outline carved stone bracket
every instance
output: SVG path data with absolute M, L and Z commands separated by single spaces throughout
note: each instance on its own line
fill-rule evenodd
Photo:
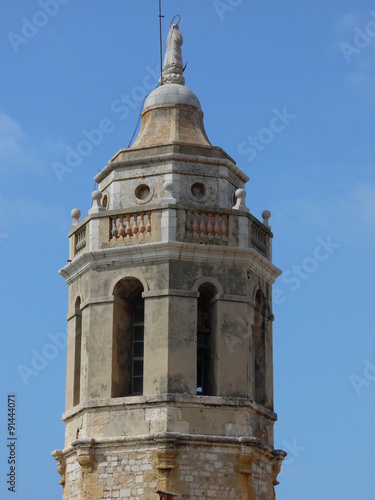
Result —
M 52 457 L 56 460 L 57 466 L 57 470 L 61 477 L 61 479 L 59 482 L 60 485 L 64 485 L 65 483 L 66 464 L 66 460 L 64 455 L 63 454 L 62 450 L 56 450 L 51 453 Z
M 254 455 L 244 454 L 245 453 L 240 453 L 238 461 L 239 463 L 239 471 L 243 474 L 247 474 L 251 475 L 253 473 L 253 469 Z
M 274 458 L 272 465 L 272 477 L 274 486 L 278 485 L 279 483 L 279 481 L 277 479 L 278 474 L 280 473 L 282 462 L 285 457 L 285 454 L 281 455 L 280 455 Z
M 252 475 L 252 467 L 254 460 L 255 457 L 253 452 L 245 447 L 243 447 L 240 454 L 239 455 L 239 472 L 243 474 Z
M 253 463 L 255 458 L 254 451 L 252 448 L 246 446 L 242 446 L 241 451 L 238 458 L 238 466 L 240 474 L 242 474 L 247 485 L 248 497 L 250 499 L 256 498 L 252 495 L 253 489 Z
M 78 440 L 73 442 L 72 446 L 77 448 L 77 458 L 78 462 L 82 468 L 83 473 L 90 473 L 93 471 L 94 463 L 94 448 L 95 442 L 94 438 L 89 440 Z
M 176 450 L 168 449 L 163 449 L 165 450 L 161 450 L 157 451 L 155 463 L 155 468 L 159 470 L 166 470 L 164 471 L 173 470 L 175 467 L 176 454 Z
M 175 448 L 175 443 L 174 440 L 160 443 L 160 449 L 155 452 L 154 459 L 154 467 L 158 470 L 157 487 L 157 492 L 162 500 L 169 500 L 178 496 L 175 490 L 175 484 L 174 471 L 176 467 L 177 450 Z

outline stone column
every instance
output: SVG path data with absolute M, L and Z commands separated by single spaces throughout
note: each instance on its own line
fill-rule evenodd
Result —
M 81 353 L 76 353 L 76 340 L 78 321 L 81 321 L 81 311 L 75 309 L 67 318 L 67 359 L 66 382 L 66 389 L 65 410 L 71 409 L 74 405 L 74 401 L 75 385 L 78 381 L 75 379 L 77 355 L 80 357 Z
M 144 292 L 146 316 L 145 321 L 144 370 L 144 395 L 172 393 L 196 394 L 196 353 L 197 349 L 196 340 L 197 316 L 197 293 L 174 290 L 157 290 L 150 292 Z
M 82 347 L 81 370 L 81 401 L 99 398 L 111 398 L 112 368 L 112 349 L 113 297 L 109 297 L 106 302 L 104 299 L 92 299 L 82 303 Z
M 250 341 L 251 335 L 250 324 L 248 316 L 248 308 L 247 297 L 223 295 L 217 303 L 217 312 L 216 335 L 218 364 L 217 369 L 218 376 L 217 383 L 217 395 L 231 397 L 248 397 L 249 392 L 248 383 L 248 374 L 250 359 Z
M 273 316 L 270 312 L 266 320 L 265 350 L 265 378 L 266 376 L 265 385 L 265 406 L 271 410 L 273 410 L 274 403 L 273 390 L 273 336 L 272 332 Z

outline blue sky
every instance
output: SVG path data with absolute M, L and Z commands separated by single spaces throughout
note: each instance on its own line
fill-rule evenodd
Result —
M 171 17 L 181 13 L 186 84 L 199 96 L 205 115 L 205 128 L 212 143 L 222 147 L 249 176 L 247 204 L 258 219 L 265 208 L 272 212 L 274 263 L 285 272 L 275 285 L 274 359 L 275 408 L 280 418 L 275 426 L 275 446 L 289 453 L 279 477 L 277 500 L 367 500 L 373 497 L 373 468 L 375 393 L 374 291 L 375 195 L 375 6 L 367 0 L 331 2 L 235 0 L 164 0 L 164 41 Z M 42 10 L 47 0 L 4 1 L 0 18 L 0 53 L 3 69 L 0 81 L 0 283 L 3 348 L 1 352 L 1 498 L 10 498 L 4 479 L 7 468 L 6 430 L 7 393 L 17 393 L 17 491 L 11 498 L 34 500 L 61 498 L 61 488 L 51 450 L 64 447 L 64 427 L 60 417 L 64 409 L 66 351 L 62 346 L 66 325 L 67 287 L 57 272 L 67 261 L 71 209 L 78 206 L 84 215 L 90 207 L 93 178 L 113 154 L 130 143 L 144 97 L 155 83 L 159 61 L 157 0 L 55 0 Z M 67 165 L 67 155 L 93 130 L 106 124 L 106 131 L 87 154 Z M 284 126 L 272 131 L 273 117 L 282 115 Z M 70 167 L 56 176 L 56 164 Z

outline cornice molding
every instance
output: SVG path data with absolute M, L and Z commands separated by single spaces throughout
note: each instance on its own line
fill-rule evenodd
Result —
M 146 165 L 150 163 L 163 163 L 171 161 L 177 161 L 187 163 L 194 163 L 207 164 L 219 166 L 225 166 L 230 170 L 245 183 L 249 181 L 249 177 L 231 160 L 224 158 L 219 158 L 200 155 L 195 155 L 172 152 L 165 153 L 146 155 L 135 158 L 134 156 L 128 159 L 118 159 L 109 161 L 105 167 L 94 177 L 95 182 L 99 183 L 104 180 L 107 175 L 117 168 L 129 167 L 139 165 Z M 126 153 L 129 150 L 121 150 L 116 157 Z
M 184 406 L 200 408 L 219 408 L 223 409 L 236 408 L 247 408 L 253 410 L 266 420 L 273 421 L 277 421 L 277 413 L 254 401 L 246 398 L 240 398 L 213 396 L 204 396 L 181 394 L 160 394 L 158 395 L 140 395 L 128 396 L 117 398 L 104 398 L 88 400 L 77 405 L 65 411 L 62 416 L 62 419 L 67 422 L 85 413 L 101 409 L 106 411 L 127 408 L 141 408 L 163 406 Z
M 278 276 L 281 275 L 281 271 L 257 251 L 253 248 L 242 248 L 226 246 L 208 245 L 172 241 L 168 242 L 159 242 L 147 244 L 107 248 L 88 252 L 81 252 L 76 258 L 61 269 L 59 273 L 65 280 L 67 284 L 73 283 L 84 274 L 92 269 L 105 268 L 124 264 L 143 265 L 169 260 L 179 260 L 231 265 L 242 265 L 247 266 L 253 271 L 264 278 L 266 282 L 273 284 Z

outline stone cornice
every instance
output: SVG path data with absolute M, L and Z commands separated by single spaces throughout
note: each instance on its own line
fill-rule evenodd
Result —
M 86 401 L 66 411 L 62 416 L 63 421 L 68 421 L 80 414 L 102 408 L 106 410 L 128 407 L 137 407 L 142 408 L 162 405 L 199 407 L 210 408 L 248 408 L 253 410 L 267 420 L 272 421 L 277 421 L 277 414 L 273 411 L 249 399 L 241 398 L 210 396 L 202 396 L 182 394 L 163 394 L 159 395 L 130 396 L 118 398 L 105 398 Z
M 134 265 L 144 265 L 169 260 L 178 260 L 217 263 L 229 265 L 236 265 L 240 264 L 248 266 L 251 270 L 262 276 L 268 283 L 273 284 L 277 277 L 281 274 L 280 270 L 253 248 L 242 248 L 227 246 L 205 245 L 171 241 L 173 242 L 159 242 L 147 244 L 107 248 L 88 252 L 82 252 L 71 262 L 58 271 L 68 284 L 75 282 L 78 278 L 91 269 L 103 268 L 130 263 Z
M 54 454 L 58 453 L 64 458 L 75 453 L 81 448 L 86 448 L 90 446 L 96 449 L 101 448 L 131 446 L 141 446 L 153 444 L 159 445 L 164 442 L 175 443 L 187 442 L 191 445 L 203 445 L 210 446 L 215 445 L 231 447 L 251 448 L 255 448 L 260 452 L 272 457 L 281 459 L 286 456 L 286 452 L 264 444 L 260 439 L 253 437 L 242 437 L 222 436 L 178 433 L 172 432 L 166 432 L 164 433 L 156 433 L 134 436 L 124 436 L 94 439 L 79 439 L 73 442 L 72 445 L 62 450 L 55 450 Z
M 107 164 L 94 178 L 95 182 L 99 183 L 116 168 L 120 168 L 139 165 L 145 165 L 151 163 L 163 163 L 169 161 L 180 161 L 186 163 L 194 163 L 207 164 L 227 167 L 238 177 L 245 183 L 249 181 L 249 177 L 232 161 L 228 158 L 221 158 L 199 155 L 194 155 L 174 152 L 170 152 L 158 154 L 151 154 L 147 156 L 146 150 L 143 155 L 137 158 L 132 155 L 129 159 L 124 158 L 120 159 L 112 159 Z M 115 158 L 122 154 L 123 156 L 130 150 L 121 150 Z M 221 151 L 220 148 L 215 148 L 217 149 Z
M 199 294 L 198 292 L 183 290 L 168 289 L 165 289 L 161 290 L 155 290 L 143 292 L 142 295 L 143 298 L 157 298 L 163 296 L 176 296 L 181 297 L 198 298 Z

